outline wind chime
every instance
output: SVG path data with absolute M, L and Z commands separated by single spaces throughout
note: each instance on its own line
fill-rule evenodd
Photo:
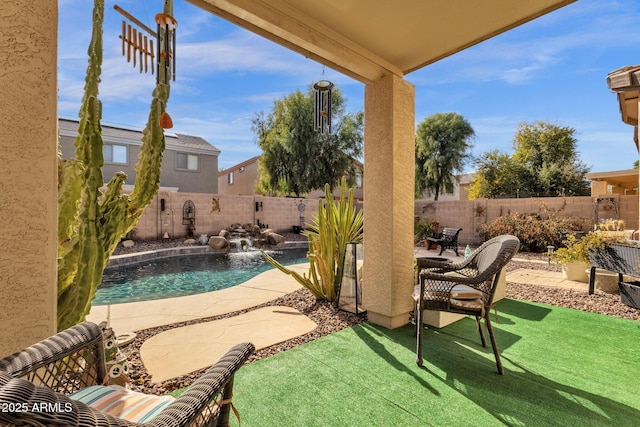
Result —
M 323 79 L 314 84 L 313 87 L 315 92 L 314 101 L 314 130 L 320 133 L 320 134 L 331 133 L 331 116 L 332 94 L 333 83 L 328 80 Z
M 122 21 L 122 33 L 118 36 L 122 41 L 122 55 L 127 57 L 127 62 L 132 62 L 134 68 L 139 68 L 140 73 L 151 71 L 151 74 L 156 74 L 156 84 L 168 84 L 170 80 L 176 81 L 176 62 L 175 58 L 176 44 L 176 34 L 177 22 L 174 17 L 166 13 L 159 13 L 154 17 L 157 24 L 157 32 L 153 30 L 117 5 L 113 8 L 131 22 Z M 163 128 L 171 128 L 173 124 L 168 113 L 164 112 L 160 120 Z M 157 41 L 154 50 L 154 39 Z M 150 36 L 144 35 L 143 30 Z

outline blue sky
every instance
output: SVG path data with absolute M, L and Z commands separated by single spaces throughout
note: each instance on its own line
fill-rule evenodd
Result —
M 416 123 L 435 113 L 456 112 L 469 121 L 476 133 L 472 155 L 477 156 L 494 149 L 511 154 L 513 136 L 520 122 L 546 121 L 575 128 L 581 160 L 594 172 L 629 169 L 638 156 L 633 140 L 633 128 L 621 122 L 616 96 L 606 86 L 607 73 L 624 66 L 640 64 L 640 3 L 636 0 L 580 0 L 561 9 L 410 74 L 404 78 L 416 86 Z M 226 168 L 260 154 L 250 122 L 259 111 L 270 111 L 274 101 L 298 89 L 303 91 L 323 75 L 323 66 L 208 13 L 182 0 L 175 0 L 174 16 L 178 20 L 177 51 L 177 80 L 173 83 L 168 108 L 174 123 L 173 132 L 201 136 L 221 150 L 218 166 Z M 141 74 L 121 56 L 120 32 L 122 16 L 113 9 L 114 0 L 105 0 L 104 58 L 100 97 L 103 103 L 103 122 L 142 128 L 145 124 L 155 77 L 150 74 Z M 87 59 L 86 51 L 90 37 L 92 0 L 59 0 L 59 115 L 76 119 L 82 96 Z M 326 67 L 324 76 L 338 85 L 348 100 L 347 109 L 354 112 L 363 109 L 364 85 Z M 162 0 L 123 0 L 116 3 L 150 27 L 155 28 L 154 16 L 162 7 Z

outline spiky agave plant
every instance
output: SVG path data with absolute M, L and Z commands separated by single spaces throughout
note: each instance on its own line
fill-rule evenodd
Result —
M 342 178 L 340 198 L 336 203 L 328 185 L 325 185 L 325 192 L 326 200 L 319 199 L 318 211 L 314 216 L 308 230 L 302 232 L 307 236 L 309 244 L 309 251 L 307 255 L 310 263 L 309 273 L 301 275 L 285 267 L 263 251 L 263 255 L 267 261 L 283 272 L 291 276 L 314 295 L 319 300 L 335 301 L 339 292 L 345 254 L 346 245 L 350 242 L 360 242 L 363 238 L 363 212 L 356 212 L 354 204 L 354 190 L 347 188 L 346 179 Z
M 84 320 L 90 309 L 109 257 L 122 237 L 136 225 L 145 207 L 149 205 L 158 190 L 162 158 L 165 145 L 164 132 L 159 122 L 169 98 L 170 85 L 161 83 L 157 84 L 153 93 L 148 121 L 143 133 L 141 150 L 135 167 L 136 178 L 131 195 L 122 194 L 122 188 L 127 176 L 120 171 L 111 179 L 104 192 L 99 191 L 103 184 L 101 168 L 103 164 L 101 125 L 101 104 L 98 98 L 98 86 L 100 79 L 102 59 L 102 32 L 104 13 L 104 0 L 94 0 L 92 37 L 88 50 L 89 59 L 85 81 L 85 91 L 79 113 L 80 121 L 75 146 L 75 158 L 61 163 L 59 173 L 58 214 L 58 309 L 57 324 L 58 330 L 63 330 Z M 173 15 L 173 0 L 165 0 L 164 13 Z M 161 75 L 158 81 L 163 82 L 165 77 Z

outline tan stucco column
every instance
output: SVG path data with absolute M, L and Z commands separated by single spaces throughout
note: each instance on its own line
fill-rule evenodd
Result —
M 414 87 L 400 77 L 392 75 L 366 85 L 365 91 L 364 172 L 364 243 L 363 304 L 368 313 L 369 321 L 390 328 L 396 328 L 409 322 L 408 313 L 412 310 L 413 270 L 414 165 L 415 99 Z
M 57 0 L 15 0 L 3 2 L 0 8 L 0 120 L 0 213 L 3 225 L 0 235 L 0 288 L 2 292 L 0 299 L 0 358 L 53 334 L 56 326 L 56 302 L 57 168 L 56 164 L 57 140 Z

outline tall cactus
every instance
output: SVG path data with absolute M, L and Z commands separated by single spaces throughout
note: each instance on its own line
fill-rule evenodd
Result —
M 111 179 L 104 192 L 99 191 L 103 184 L 101 168 L 103 164 L 103 143 L 100 124 L 102 109 L 98 96 L 102 59 L 102 32 L 104 13 L 104 0 L 95 0 L 93 12 L 93 31 L 88 51 L 89 59 L 85 83 L 85 91 L 80 109 L 78 135 L 75 141 L 75 158 L 60 164 L 58 202 L 58 311 L 57 324 L 58 330 L 63 330 L 84 320 L 89 311 L 110 256 L 123 236 L 136 225 L 144 209 L 158 192 L 162 158 L 165 145 L 164 133 L 160 125 L 160 117 L 165 110 L 169 96 L 170 88 L 161 74 L 154 91 L 148 121 L 143 133 L 141 150 L 135 167 L 136 178 L 131 195 L 122 194 L 122 188 L 127 176 L 120 171 Z M 173 0 L 164 0 L 164 13 L 173 15 Z M 164 69 L 159 68 L 157 73 L 163 73 Z

